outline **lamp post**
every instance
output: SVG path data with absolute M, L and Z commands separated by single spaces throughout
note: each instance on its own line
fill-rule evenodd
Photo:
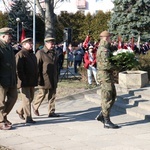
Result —
M 19 26 L 20 18 L 16 18 L 17 26 L 17 43 L 19 43 Z
M 36 31 L 36 27 L 35 23 L 36 19 L 36 0 L 33 0 L 34 7 L 33 8 L 33 51 L 35 54 L 36 50 L 36 33 L 35 35 Z

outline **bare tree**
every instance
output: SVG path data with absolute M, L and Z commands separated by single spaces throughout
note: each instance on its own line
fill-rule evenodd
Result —
M 38 14 L 39 12 L 41 19 L 42 17 L 43 22 L 45 22 L 45 37 L 52 36 L 50 37 L 55 37 L 55 29 L 54 27 L 56 16 L 54 12 L 54 10 L 56 6 L 60 1 L 61 3 L 65 1 L 69 2 L 71 0 L 34 0 L 36 1 L 36 5 L 38 9 Z M 4 4 L 7 11 L 8 11 L 10 10 L 9 6 L 10 7 L 6 2 L 8 1 L 6 0 L 2 0 Z M 31 5 L 33 9 L 33 0 L 25 0 L 23 1 L 27 1 L 29 5 Z M 45 5 L 45 7 L 43 7 L 42 8 L 41 3 L 44 3 Z
M 54 27 L 56 16 L 54 12 L 55 6 L 56 8 L 57 3 L 65 1 L 66 0 L 44 0 L 45 2 L 45 6 L 43 9 L 40 3 L 40 0 L 36 0 L 36 5 L 41 16 L 43 21 L 45 22 L 45 37 L 52 36 L 50 37 L 55 37 L 55 29 Z

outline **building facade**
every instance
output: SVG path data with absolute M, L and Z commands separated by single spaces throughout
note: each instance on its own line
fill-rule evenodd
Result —
M 80 11 L 84 13 L 85 14 L 89 13 L 90 12 L 92 14 L 96 13 L 97 11 L 102 10 L 104 12 L 111 11 L 114 6 L 113 2 L 111 1 L 113 0 L 60 0 L 56 5 L 54 9 L 55 14 L 59 15 L 61 12 L 76 13 L 78 11 Z M 6 7 L 10 8 L 11 4 L 14 1 L 10 0 L 7 0 L 6 6 L 3 3 L 1 0 L 0 1 L 0 9 L 2 12 L 6 12 Z M 45 1 L 46 0 L 40 0 L 40 3 L 43 8 L 45 7 L 44 5 Z M 59 0 L 54 0 L 55 2 Z M 37 11 L 38 13 L 38 8 Z
M 77 13 L 75 12 L 80 11 L 84 13 L 85 14 L 89 13 L 90 12 L 92 14 L 97 13 L 97 11 L 102 10 L 104 12 L 111 11 L 114 6 L 112 2 L 110 1 L 112 0 L 65 0 L 67 1 L 62 1 L 57 4 L 54 10 L 54 11 L 57 15 L 61 13 L 63 11 L 65 11 L 69 13 Z

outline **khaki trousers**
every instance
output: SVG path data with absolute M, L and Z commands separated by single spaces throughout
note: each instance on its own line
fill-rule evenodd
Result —
M 17 110 L 19 113 L 20 114 L 24 114 L 24 115 L 26 119 L 27 120 L 28 120 L 32 119 L 31 110 L 31 102 L 33 101 L 34 95 L 34 87 L 22 87 L 20 90 L 22 100 L 22 104 L 21 105 Z
M 4 122 L 5 120 L 6 118 L 7 120 L 7 115 L 9 114 L 13 107 L 16 102 L 17 98 L 17 88 L 16 86 L 11 88 L 5 88 L 1 86 L 0 87 L 0 123 Z M 6 98 L 7 96 L 7 100 Z
M 56 93 L 56 89 L 47 89 L 39 88 L 38 90 L 38 94 L 36 98 L 33 102 L 33 107 L 37 110 L 38 110 L 46 95 L 47 93 L 48 95 L 48 103 L 49 101 L 48 110 L 48 114 L 55 112 L 55 105 Z

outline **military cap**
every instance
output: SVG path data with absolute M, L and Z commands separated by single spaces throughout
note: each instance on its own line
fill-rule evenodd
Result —
M 44 42 L 53 41 L 55 41 L 55 38 L 51 37 L 46 37 L 44 40 Z
M 28 37 L 30 38 L 26 38 L 21 41 L 21 44 L 26 43 L 24 42 L 32 41 L 32 38 Z
M 106 37 L 111 35 L 108 31 L 104 31 L 100 33 L 100 37 Z
M 11 34 L 12 30 L 12 28 L 5 27 L 0 29 L 0 34 Z

